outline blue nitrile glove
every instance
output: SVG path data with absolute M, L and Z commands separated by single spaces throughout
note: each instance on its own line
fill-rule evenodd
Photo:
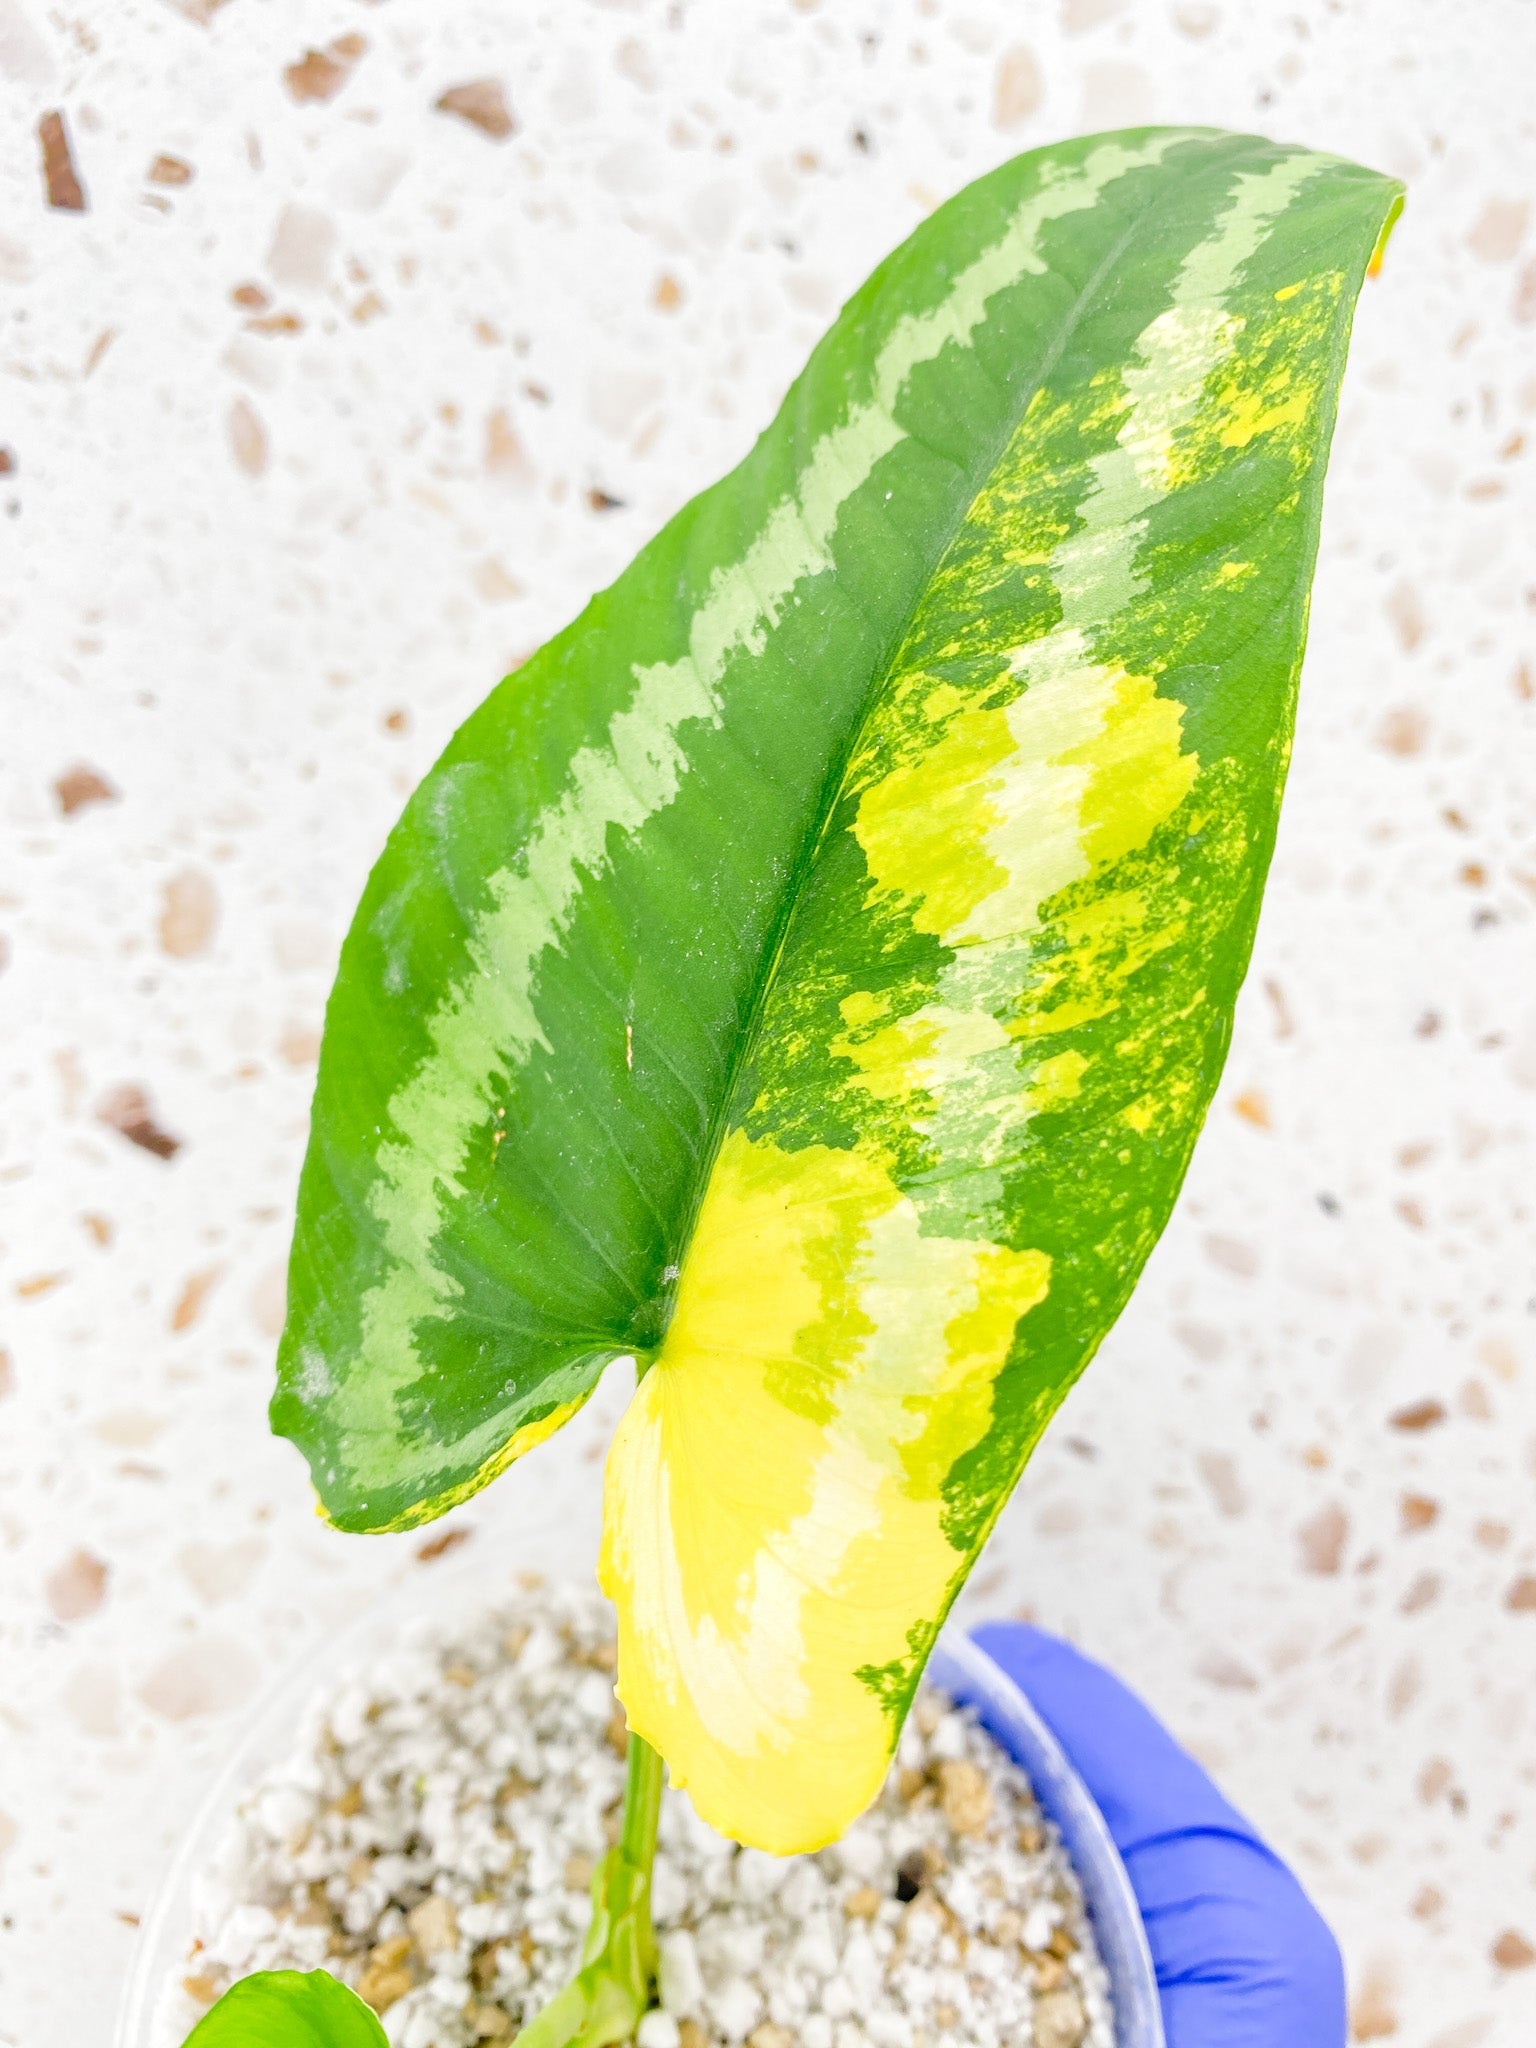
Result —
M 1344 1978 L 1337 1944 L 1298 1881 L 1155 1718 L 1111 1673 L 1059 1640 L 1023 1623 L 996 1623 L 976 1629 L 973 1640 L 1021 1687 L 1056 1737 L 1105 1817 L 1140 1904 L 1159 1986 L 1168 2048 L 1342 2048 L 1346 2035 Z

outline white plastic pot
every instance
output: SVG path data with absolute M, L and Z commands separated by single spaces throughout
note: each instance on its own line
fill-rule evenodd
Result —
M 338 1691 L 348 1671 L 366 1667 L 417 1632 L 435 1631 L 514 1592 L 514 1574 L 479 1557 L 455 1566 L 426 1568 L 372 1606 L 351 1627 L 300 1661 L 258 1707 L 202 1802 L 143 1922 L 118 2021 L 115 2048 L 180 2048 L 186 2021 L 178 1986 L 185 1971 L 201 1875 L 214 1867 L 243 1796 L 265 1772 L 291 1752 L 310 1703 Z M 1130 1882 L 1100 1812 L 1056 1741 L 1019 1688 L 953 1625 L 943 1634 L 928 1668 L 932 1681 L 977 1712 L 1027 1773 L 1042 1807 L 1059 1829 L 1078 1874 L 1110 1981 L 1117 2024 L 1117 2048 L 1165 2048 L 1158 1996 L 1146 1939 Z

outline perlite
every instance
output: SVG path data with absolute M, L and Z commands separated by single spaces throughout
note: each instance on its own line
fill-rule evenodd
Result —
M 197 1959 L 165 1998 L 159 2048 L 173 2048 L 206 2004 L 235 1978 L 256 1969 L 325 1967 L 352 1984 L 381 2014 L 392 2048 L 461 2048 L 506 2039 L 568 1979 L 587 1921 L 583 1880 L 610 1841 L 620 1810 L 624 1765 L 607 1735 L 615 1712 L 610 1612 L 595 1595 L 564 1586 L 523 1592 L 455 1631 L 426 1628 L 314 1708 L 289 1755 L 246 1795 L 224 1855 L 198 1888 Z M 786 1860 L 738 1848 L 700 1821 L 683 1794 L 665 1795 L 654 1881 L 661 2005 L 643 2021 L 637 2048 L 1113 2048 L 1106 1982 L 1071 1867 L 1021 1773 L 966 1714 L 930 1692 L 909 1721 L 883 1795 L 834 1847 Z

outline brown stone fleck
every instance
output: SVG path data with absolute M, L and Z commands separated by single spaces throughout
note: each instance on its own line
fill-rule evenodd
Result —
M 683 2019 L 679 2024 L 679 2048 L 710 2048 L 709 2039 L 703 2027 L 694 2019 Z
M 1491 1421 L 1493 1417 L 1492 1403 L 1486 1387 L 1477 1379 L 1470 1379 L 1463 1384 L 1458 1393 L 1457 1406 L 1462 1414 L 1479 1421 Z
M 472 1530 L 462 1527 L 453 1527 L 419 1545 L 416 1552 L 417 1560 L 428 1564 L 442 1557 L 470 1540 Z
M 663 273 L 658 279 L 653 292 L 653 303 L 657 308 L 668 311 L 676 310 L 682 303 L 683 293 L 677 278 L 669 273 Z
M 1389 620 L 1395 629 L 1402 651 L 1412 653 L 1421 643 L 1425 634 L 1425 623 L 1416 588 L 1413 584 L 1403 581 L 1396 585 L 1386 599 L 1385 607 Z
M 512 2023 L 508 2015 L 502 2007 L 492 2002 L 473 2002 L 466 2009 L 466 2017 L 478 2040 L 504 2039 L 512 2034 Z
M 1344 1510 L 1335 1502 L 1326 1505 L 1301 1525 L 1297 1532 L 1303 1570 L 1320 1575 L 1335 1575 L 1340 1571 L 1344 1546 L 1348 1532 L 1348 1521 Z
M 295 1068 L 313 1067 L 317 1064 L 321 1041 L 320 1032 L 301 1025 L 291 1024 L 285 1028 L 278 1042 L 278 1051 L 285 1064 Z
M 1522 198 L 1494 197 L 1487 202 L 1467 237 L 1469 247 L 1486 262 L 1510 261 L 1517 254 L 1531 216 L 1530 203 Z
M 993 100 L 993 121 L 995 126 L 1005 132 L 1019 126 L 1038 110 L 1042 96 L 1042 80 L 1039 64 L 1032 51 L 1023 45 L 1013 45 L 999 59 L 994 79 Z
M 757 2026 L 747 2037 L 747 2048 L 794 2048 L 794 2036 L 788 2028 L 770 2021 L 765 2021 Z
M 1536 1613 L 1536 1575 L 1526 1574 L 1515 1579 L 1506 1593 L 1504 1605 L 1513 1612 Z
M 84 764 L 76 764 L 59 776 L 54 783 L 54 791 L 61 811 L 66 817 L 95 804 L 119 801 L 119 791 L 96 770 Z
M 42 152 L 43 171 L 48 205 L 53 209 L 80 212 L 88 211 L 88 203 L 73 157 L 69 135 L 62 113 L 56 109 L 43 113 L 38 124 L 38 134 Z
M 1195 1462 L 1199 1475 L 1209 1490 L 1219 1512 L 1227 1518 L 1239 1518 L 1246 1509 L 1246 1500 L 1234 1458 L 1226 1452 L 1203 1451 L 1197 1454 Z
M 1431 1570 L 1419 1573 L 1400 1601 L 1400 1611 L 1406 1614 L 1417 1613 L 1434 1602 L 1442 1589 L 1441 1575 Z
M 330 52 L 309 47 L 300 59 L 284 68 L 283 77 L 291 97 L 298 103 L 325 103 L 335 97 L 345 83 L 351 67 L 346 55 L 333 54 L 338 46 L 333 45 Z
M 115 1088 L 104 1098 L 97 1112 L 99 1120 L 117 1131 L 131 1143 L 163 1160 L 171 1160 L 181 1148 L 182 1141 L 167 1132 L 156 1122 L 145 1091 L 136 1084 L 128 1083 Z
M 457 116 L 494 140 L 509 139 L 516 131 L 516 123 L 507 102 L 504 87 L 498 79 L 488 77 L 463 83 L 445 90 L 435 103 L 436 109 Z
M 1257 1128 L 1268 1130 L 1272 1128 L 1272 1121 L 1266 1097 L 1261 1090 L 1254 1088 L 1239 1094 L 1233 1101 L 1234 1113 Z
M 1442 1423 L 1446 1418 L 1447 1412 L 1443 1403 L 1433 1398 L 1427 1398 L 1395 1411 L 1389 1418 L 1390 1425 L 1395 1429 L 1406 1432 L 1423 1432 Z
M 1411 1654 L 1401 1660 L 1391 1676 L 1387 1690 L 1388 1711 L 1395 1719 L 1405 1713 L 1421 1695 L 1423 1684 L 1423 1671 L 1418 1659 Z
M 1352 2040 L 1365 2041 L 1384 2038 L 1397 2032 L 1398 2022 L 1393 1986 L 1383 1974 L 1377 1973 L 1368 1976 L 1350 2005 L 1350 2031 Z
M 183 159 L 174 155 L 161 153 L 153 159 L 146 173 L 147 180 L 155 184 L 170 187 L 181 187 L 191 182 L 195 175 L 194 167 Z
M 536 480 L 534 469 L 505 408 L 497 407 L 487 415 L 484 448 L 484 464 L 488 475 L 523 489 L 529 488 Z
M 1536 1947 L 1517 1930 L 1507 1929 L 1496 1938 L 1490 1949 L 1492 1960 L 1500 1969 L 1509 1970 L 1524 1969 L 1536 1964 Z
M 215 1265 L 203 1269 L 190 1276 L 184 1285 L 171 1314 L 170 1329 L 177 1333 L 184 1331 L 194 1324 L 208 1295 L 218 1280 L 222 1269 Z
M 1225 1690 L 1254 1691 L 1258 1690 L 1258 1679 L 1242 1662 L 1229 1652 L 1218 1648 L 1207 1653 L 1196 1665 L 1197 1675 L 1209 1683 Z
M 1393 709 L 1386 713 L 1378 725 L 1376 736 L 1378 745 L 1387 752 L 1403 758 L 1416 756 L 1423 751 L 1428 735 L 1428 722 L 1423 712 L 1412 706 Z
M 843 1911 L 848 1918 L 869 1920 L 874 1918 L 881 1903 L 881 1895 L 870 1885 L 861 1885 L 843 1899 Z
M 503 602 L 523 594 L 524 586 L 496 559 L 488 559 L 478 565 L 473 573 L 473 582 L 478 593 L 489 602 Z
M 50 1610 L 58 1621 L 68 1623 L 86 1618 L 99 1610 L 105 1598 L 109 1575 L 108 1565 L 88 1551 L 82 1549 L 77 1551 L 52 1573 L 45 1582 L 45 1594 Z
M 1258 1270 L 1259 1260 L 1257 1251 L 1247 1243 L 1218 1233 L 1210 1233 L 1204 1241 L 1204 1250 L 1213 1263 L 1240 1278 L 1252 1277 Z
M 159 934 L 162 951 L 174 958 L 193 958 L 205 952 L 211 942 L 218 920 L 217 895 L 211 880 L 200 870 L 187 868 L 170 877 L 163 886 Z
M 255 282 L 245 282 L 233 288 L 231 298 L 234 303 L 244 308 L 259 311 L 270 305 L 270 295 L 263 286 Z
M 623 508 L 625 501 L 615 496 L 598 486 L 590 486 L 586 495 L 588 505 L 594 511 L 600 513 Z
M 68 1276 L 65 1271 L 54 1271 L 31 1276 L 18 1282 L 15 1288 L 16 1296 L 25 1300 L 42 1297 L 62 1285 Z
M 211 2006 L 221 1994 L 216 1980 L 210 1974 L 198 1972 L 186 1975 L 181 1980 L 183 1989 L 195 2003 L 205 2006 Z
M 245 397 L 237 397 L 231 405 L 227 417 L 227 427 L 231 448 L 238 466 L 248 477 L 257 478 L 264 474 L 268 461 L 268 443 L 265 429 L 258 414 Z
M 1422 1494 L 1408 1493 L 1403 1496 L 1400 1505 L 1402 1528 L 1405 1533 L 1415 1532 L 1431 1526 L 1439 1516 L 1439 1504 L 1431 1498 Z

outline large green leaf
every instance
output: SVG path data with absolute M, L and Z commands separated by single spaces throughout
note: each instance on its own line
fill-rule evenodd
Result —
M 1223 1059 L 1277 821 L 1336 397 L 1357 287 L 1399 198 L 1391 181 L 1333 158 L 1209 131 L 1145 130 L 1066 143 L 1012 161 L 936 212 L 850 302 L 746 461 L 677 516 L 619 579 L 472 716 L 409 804 L 366 889 L 332 995 L 301 1195 L 274 1425 L 305 1447 L 327 1515 L 348 1530 L 407 1527 L 459 1501 L 573 1413 L 616 1353 L 652 1360 L 610 1456 L 604 1579 L 621 1606 L 620 1689 L 631 1717 L 712 1819 L 742 1838 L 785 1850 L 828 1838 L 873 1794 L 936 1627 L 1047 1419 L 1111 1325 L 1170 1211 Z

